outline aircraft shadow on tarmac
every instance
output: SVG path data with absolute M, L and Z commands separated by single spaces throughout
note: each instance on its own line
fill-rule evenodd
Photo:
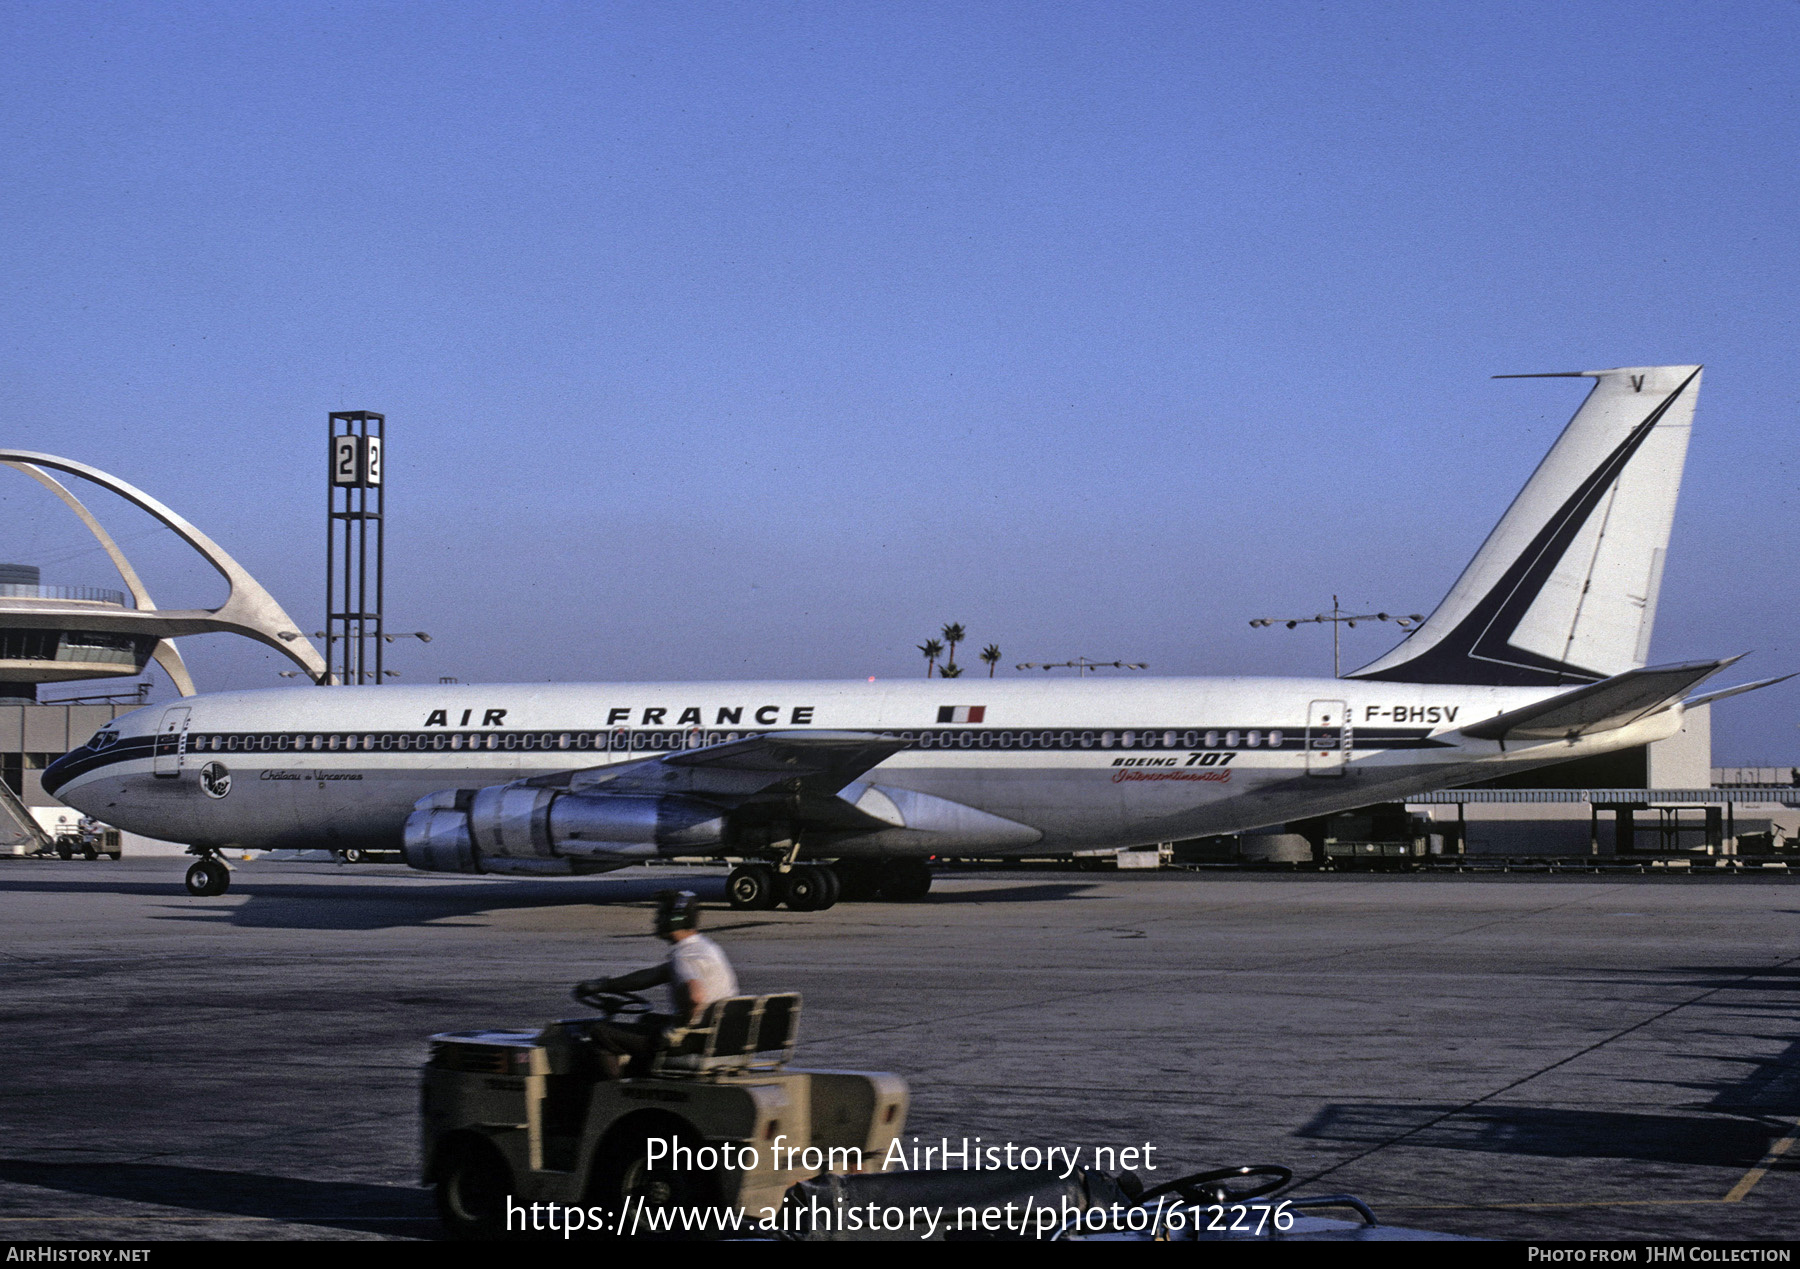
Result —
M 1299 1137 L 1367 1145 L 1396 1144 L 1411 1148 L 1443 1149 L 1560 1158 L 1606 1158 L 1738 1168 L 1753 1167 L 1792 1126 L 1716 1116 L 1682 1116 L 1486 1104 L 1464 1110 L 1448 1106 L 1394 1103 L 1328 1106 L 1295 1134 Z
M 389 884 L 370 884 L 366 874 L 353 881 L 283 879 L 264 873 L 239 884 L 224 899 L 194 899 L 181 894 L 179 874 L 166 882 L 125 879 L 87 882 L 26 881 L 0 884 L 0 894 L 109 893 L 167 898 L 167 905 L 154 919 L 265 928 L 337 930 L 377 930 L 507 910 L 542 909 L 577 906 L 651 904 L 658 893 L 671 888 L 693 890 L 705 903 L 725 905 L 723 876 L 613 878 L 560 881 L 513 880 L 464 884 L 413 884 L 413 877 L 395 875 Z
M 957 904 L 963 905 L 999 902 L 1035 902 L 1099 898 L 1090 892 L 1097 888 L 1092 882 L 1044 882 L 965 890 L 934 889 L 924 903 L 932 905 Z M 970 879 L 971 874 L 952 874 L 959 879 Z
M 601 905 L 650 905 L 662 890 L 691 889 L 712 912 L 706 926 L 718 930 L 717 920 L 732 916 L 789 919 L 786 909 L 760 913 L 736 913 L 727 907 L 723 876 L 705 875 L 673 879 L 667 877 L 549 882 L 514 882 L 468 886 L 408 887 L 408 878 L 397 878 L 393 886 L 285 885 L 262 880 L 244 888 L 244 901 L 223 903 L 175 898 L 157 919 L 228 924 L 244 928 L 371 930 L 510 911 Z M 981 891 L 933 893 L 921 905 L 1038 901 L 1080 898 L 1087 884 L 1020 886 Z M 810 914 L 791 914 L 794 920 L 811 920 Z
M 1297 1136 L 1363 1144 L 1395 1143 L 1410 1146 L 1563 1158 L 1590 1157 L 1748 1168 L 1765 1159 L 1772 1145 L 1794 1131 L 1793 1108 L 1800 1103 L 1800 1042 L 1790 1025 L 1775 1035 L 1748 1036 L 1740 1029 L 1717 1032 L 1717 1051 L 1689 1055 L 1740 1065 L 1742 1076 L 1710 1082 L 1666 1080 L 1642 1081 L 1714 1094 L 1700 1115 L 1665 1115 L 1487 1104 L 1464 1108 L 1396 1103 L 1327 1106 Z M 1670 968 L 1659 976 L 1705 992 L 1686 1007 L 1752 1015 L 1764 1023 L 1800 1020 L 1800 969 L 1792 966 L 1682 966 Z M 1758 1058 L 1743 1053 L 1745 1040 L 1785 1040 L 1785 1047 L 1773 1056 Z M 1775 1171 L 1800 1171 L 1800 1158 L 1785 1156 L 1768 1165 Z M 1724 993 L 1753 993 L 1749 1002 Z
M 674 888 L 694 891 L 707 906 L 725 907 L 724 875 L 703 872 L 691 876 L 609 877 L 574 880 L 488 879 L 461 884 L 438 879 L 424 884 L 414 873 L 358 871 L 341 882 L 328 874 L 282 878 L 279 872 L 261 871 L 235 879 L 232 892 L 220 899 L 195 899 L 182 894 L 179 873 L 164 880 L 141 876 L 69 881 L 40 878 L 0 879 L 0 895 L 105 893 L 167 899 L 167 904 L 153 919 L 230 925 L 247 928 L 362 931 L 402 927 L 503 911 L 602 905 L 649 905 L 659 892 Z M 1037 902 L 1093 898 L 1094 883 L 1074 881 L 1015 884 L 984 888 L 936 890 L 921 905 Z
M 392 1236 L 433 1238 L 441 1236 L 429 1193 L 423 1189 L 344 1182 L 321 1181 L 161 1164 L 125 1163 L 75 1163 L 22 1159 L 0 1159 L 0 1181 L 75 1194 L 184 1209 L 211 1216 L 248 1218 L 386 1234 Z M 90 1218 L 97 1224 L 131 1219 L 131 1215 L 96 1213 Z

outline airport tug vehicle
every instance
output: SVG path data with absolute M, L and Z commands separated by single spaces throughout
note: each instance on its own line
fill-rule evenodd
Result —
M 492 1030 L 433 1035 L 421 1088 L 423 1181 L 435 1188 L 440 1219 L 454 1236 L 478 1239 L 551 1232 L 544 1215 L 556 1204 L 558 1224 L 576 1221 L 580 1232 L 604 1235 L 705 1237 L 707 1231 L 658 1228 L 684 1212 L 741 1213 L 747 1232 L 765 1213 L 779 1210 L 792 1183 L 821 1173 L 876 1171 L 904 1126 L 909 1094 L 901 1077 L 884 1073 L 804 1069 L 790 1065 L 801 1008 L 799 994 L 729 997 L 711 1003 L 693 1025 L 673 1031 L 644 1071 L 609 1079 L 604 1060 L 586 1035 L 590 1019 L 561 1019 L 539 1030 Z M 611 1020 L 650 1012 L 650 1002 L 632 993 L 607 992 L 576 996 Z

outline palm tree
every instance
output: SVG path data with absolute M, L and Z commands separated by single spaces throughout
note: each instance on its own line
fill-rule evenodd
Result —
M 949 646 L 948 651 L 948 666 L 954 667 L 956 646 L 966 638 L 964 627 L 956 622 L 944 626 L 942 631 L 943 637 Z M 945 677 L 955 677 L 955 675 L 945 675 Z
M 948 664 L 938 668 L 939 676 L 943 678 L 956 678 L 961 676 L 963 672 L 962 668 L 958 667 L 953 664 Z
M 937 658 L 943 654 L 943 645 L 937 639 L 928 639 L 926 643 L 918 646 L 919 650 L 924 654 L 928 661 L 927 679 L 931 677 L 936 666 Z
M 1002 655 L 1001 651 L 997 644 L 988 644 L 980 654 L 980 659 L 988 664 L 990 669 L 990 678 L 994 677 L 995 670 Z

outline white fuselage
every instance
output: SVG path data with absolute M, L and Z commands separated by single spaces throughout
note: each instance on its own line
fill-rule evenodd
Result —
M 635 760 L 760 733 L 819 731 L 883 733 L 908 743 L 843 793 L 894 825 L 805 844 L 815 854 L 1037 854 L 1144 844 L 1268 826 L 1660 739 L 1679 727 L 1680 709 L 1582 740 L 1502 745 L 1461 736 L 1459 727 L 1555 695 L 1559 689 L 1399 684 L 1336 679 L 1255 678 L 999 680 L 971 679 L 910 682 L 748 682 L 285 689 L 202 695 L 124 715 L 46 772 L 49 791 L 90 816 L 144 836 L 216 848 L 395 846 L 414 803 L 426 795 Z

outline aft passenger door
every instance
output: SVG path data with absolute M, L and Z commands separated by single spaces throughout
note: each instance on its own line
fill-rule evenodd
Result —
M 153 751 L 153 775 L 160 777 L 174 777 L 180 774 L 185 754 L 190 709 L 185 707 L 172 707 L 164 711 L 156 733 Z
M 1309 705 L 1306 739 L 1306 755 L 1307 773 L 1312 776 L 1341 776 L 1345 773 L 1352 742 L 1352 734 L 1346 702 L 1335 700 L 1314 700 Z

